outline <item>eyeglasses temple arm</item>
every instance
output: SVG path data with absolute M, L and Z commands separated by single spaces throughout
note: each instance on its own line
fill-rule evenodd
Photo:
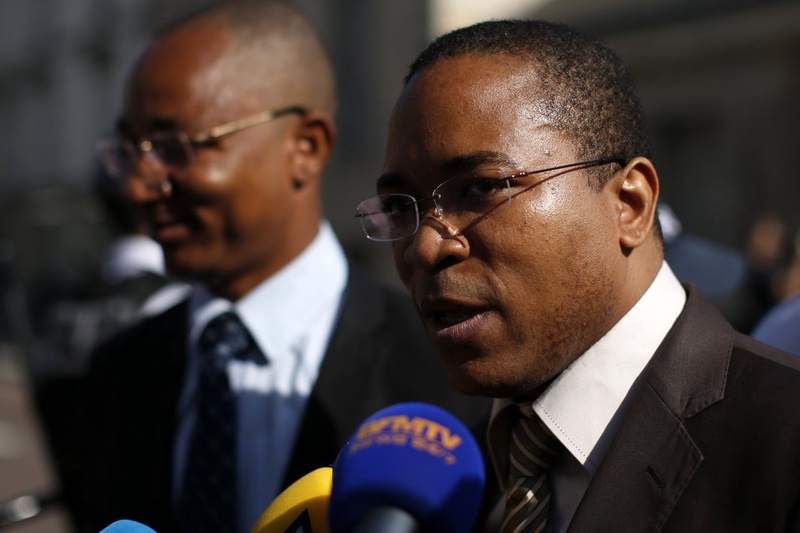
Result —
M 214 139 L 254 126 L 271 121 L 284 115 L 295 113 L 303 115 L 307 112 L 304 108 L 297 106 L 293 106 L 275 111 L 266 111 L 259 113 L 215 127 L 205 132 L 198 133 L 190 138 L 191 143 L 202 143 Z

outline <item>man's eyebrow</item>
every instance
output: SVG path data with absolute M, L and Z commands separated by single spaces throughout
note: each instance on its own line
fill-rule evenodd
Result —
M 150 128 L 155 131 L 172 130 L 177 130 L 180 126 L 178 120 L 169 118 L 155 118 L 150 121 Z
M 147 131 L 171 131 L 179 129 L 179 123 L 177 120 L 169 118 L 155 118 L 150 120 L 148 124 Z M 121 134 L 126 134 L 131 133 L 131 125 L 130 121 L 122 117 L 121 117 L 116 120 L 116 131 Z
M 401 175 L 391 173 L 387 173 L 382 175 L 377 179 L 376 184 L 376 190 L 387 189 L 397 189 L 406 184 L 407 184 L 408 180 Z
M 444 173 L 453 173 L 469 171 L 482 167 L 490 166 L 511 169 L 516 169 L 518 165 L 515 160 L 505 153 L 492 151 L 478 151 L 453 158 L 445 162 L 442 168 Z
M 445 161 L 440 170 L 436 172 L 441 174 L 441 181 L 447 180 L 449 175 L 472 171 L 487 166 L 504 168 L 514 170 L 518 168 L 517 162 L 509 156 L 501 152 L 489 151 L 479 151 L 458 156 Z M 380 176 L 376 183 L 376 190 L 389 189 L 399 190 L 408 185 L 411 180 L 401 174 L 387 173 Z

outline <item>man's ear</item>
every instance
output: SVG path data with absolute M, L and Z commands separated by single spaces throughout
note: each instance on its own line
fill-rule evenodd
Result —
M 623 248 L 632 249 L 637 247 L 644 243 L 653 230 L 659 191 L 659 181 L 655 168 L 649 159 L 642 157 L 637 157 L 630 161 L 613 179 L 615 183 L 618 200 L 618 225 L 620 237 L 620 244 Z
M 332 117 L 327 113 L 320 111 L 309 111 L 303 115 L 294 130 L 292 160 L 292 177 L 294 189 L 301 189 L 314 182 L 319 180 L 332 151 L 336 138 L 336 129 Z

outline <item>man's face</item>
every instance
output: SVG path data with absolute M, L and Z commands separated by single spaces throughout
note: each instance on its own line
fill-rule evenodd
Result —
M 420 227 L 415 235 L 392 243 L 396 269 L 418 308 L 429 335 L 444 360 L 454 386 L 465 393 L 497 397 L 529 396 L 541 385 L 557 375 L 609 329 L 620 316 L 618 288 L 625 276 L 615 221 L 618 204 L 610 186 L 599 192 L 590 188 L 586 169 L 569 169 L 512 181 L 512 199 L 468 228 L 457 228 L 435 216 L 430 203 L 423 201 Z M 574 142 L 548 125 L 547 115 L 538 104 L 535 72 L 529 65 L 501 56 L 470 55 L 442 60 L 413 77 L 399 99 L 390 124 L 387 154 L 378 193 L 404 193 L 427 199 L 438 184 L 454 176 L 500 166 L 517 171 L 542 169 L 580 161 Z
M 298 216 L 289 169 L 288 132 L 297 116 L 291 115 L 271 122 L 246 129 L 196 147 L 194 161 L 182 167 L 151 165 L 152 171 L 165 173 L 171 184 L 171 192 L 147 191 L 129 185 L 132 199 L 141 210 L 153 237 L 163 248 L 168 270 L 174 275 L 204 282 L 233 298 L 240 296 L 283 265 L 296 252 L 289 236 L 293 217 Z M 181 130 L 190 135 L 263 111 L 293 104 L 266 88 L 258 98 L 242 90 L 240 80 L 226 64 L 227 34 L 219 30 L 194 29 L 181 31 L 154 44 L 139 63 L 126 89 L 121 133 L 132 140 L 161 131 Z M 275 100 L 267 109 L 262 102 L 266 100 Z

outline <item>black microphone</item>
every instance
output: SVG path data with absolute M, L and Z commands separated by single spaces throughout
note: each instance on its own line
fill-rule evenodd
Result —
M 376 506 L 376 507 L 366 510 L 349 532 L 352 533 L 424 533 L 420 525 L 416 518 L 409 513 L 402 509 L 390 506 Z
M 454 416 L 440 408 L 424 403 L 405 403 L 394 405 L 377 412 L 362 423 L 339 454 L 333 466 L 333 483 L 329 507 L 330 533 L 466 533 L 472 529 L 481 506 L 485 481 L 485 471 L 479 448 L 468 429 Z

